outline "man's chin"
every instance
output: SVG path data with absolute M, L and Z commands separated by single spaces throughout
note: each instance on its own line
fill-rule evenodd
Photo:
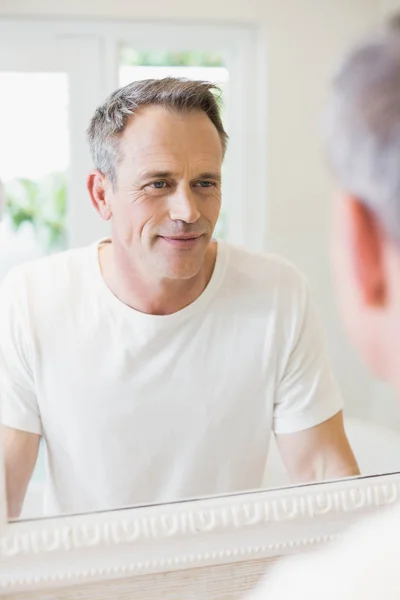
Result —
M 193 279 L 199 272 L 201 267 L 197 268 L 166 268 L 163 272 L 164 278 L 172 280 L 181 281 Z
M 162 278 L 176 280 L 188 280 L 194 278 L 201 270 L 203 263 L 203 259 L 190 260 L 184 260 L 158 261 L 158 272 Z
M 208 247 L 203 236 L 198 241 L 180 244 L 170 243 L 169 241 L 160 239 L 153 247 L 153 261 L 155 258 L 156 267 L 161 276 L 169 279 L 184 280 L 190 279 L 196 276 L 203 267 Z

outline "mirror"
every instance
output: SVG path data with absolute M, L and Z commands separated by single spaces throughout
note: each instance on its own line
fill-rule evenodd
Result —
M 107 31 L 110 51 L 118 57 L 117 68 L 98 51 L 106 36 L 103 28 L 65 42 L 63 35 L 76 31 L 73 24 L 61 23 L 51 32 L 43 22 L 43 35 L 26 39 L 15 23 L 12 36 L 0 34 L 0 166 L 6 201 L 0 245 L 0 389 L 9 519 L 82 513 L 197 498 L 289 485 L 395 471 L 400 442 L 400 419 L 388 392 L 362 368 L 344 337 L 332 295 L 327 233 L 310 234 L 290 213 L 293 198 L 286 198 L 288 234 L 276 230 L 257 238 L 266 211 L 265 177 L 264 128 L 258 128 L 260 110 L 254 102 L 259 89 L 252 75 L 253 43 L 252 28 L 195 28 L 189 35 L 184 26 L 115 24 Z M 220 94 L 200 81 L 214 81 L 221 91 L 221 120 L 216 116 Z M 126 123 L 125 112 L 142 103 L 134 119 Z M 106 101 L 107 96 L 122 85 L 126 91 Z M 262 249 L 279 253 L 282 258 L 258 252 Z M 379 404 L 372 401 L 378 394 L 388 399 Z M 307 182 L 299 196 L 308 194 Z M 189 82 L 164 78 L 188 78 Z

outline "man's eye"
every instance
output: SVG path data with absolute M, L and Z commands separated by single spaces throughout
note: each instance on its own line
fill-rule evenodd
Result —
M 195 184 L 199 186 L 199 187 L 206 188 L 215 187 L 216 184 L 214 182 L 210 181 L 200 181 Z
M 164 181 L 157 181 L 150 184 L 150 187 L 152 187 L 155 189 L 164 189 L 167 185 L 168 184 Z

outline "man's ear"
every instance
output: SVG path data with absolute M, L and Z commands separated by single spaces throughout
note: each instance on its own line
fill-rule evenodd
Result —
M 94 170 L 89 173 L 87 181 L 87 188 L 93 205 L 103 220 L 108 221 L 112 216 L 112 211 L 106 199 L 107 186 L 109 185 L 108 181 L 104 175 L 98 170 Z
M 346 225 L 342 230 L 346 238 L 346 248 L 349 254 L 348 258 L 351 262 L 351 269 L 364 304 L 372 308 L 379 308 L 385 305 L 387 297 L 387 286 L 385 269 L 383 257 L 383 237 L 381 228 L 377 220 L 371 211 L 363 202 L 352 196 L 344 196 L 343 216 L 346 220 Z

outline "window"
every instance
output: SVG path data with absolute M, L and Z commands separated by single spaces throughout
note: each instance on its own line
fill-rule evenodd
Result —
M 64 248 L 88 244 L 108 233 L 108 226 L 101 221 L 91 205 L 86 190 L 86 176 L 92 165 L 86 141 L 85 131 L 95 108 L 110 92 L 134 79 L 172 75 L 212 80 L 222 88 L 223 118 L 230 140 L 223 168 L 223 206 L 216 236 L 260 250 L 264 244 L 265 204 L 265 162 L 260 149 L 266 136 L 258 111 L 262 104 L 256 65 L 257 44 L 253 29 L 246 27 L 150 23 L 103 22 L 10 20 L 0 22 L 0 115 L 0 127 L 4 125 L 8 113 L 7 138 L 0 137 L 0 178 L 6 182 L 9 201 L 8 215 L 2 245 L 14 246 L 17 239 L 26 247 L 25 254 L 32 256 L 32 243 L 38 253 L 57 251 Z M 24 115 L 24 109 L 18 101 L 21 86 L 29 89 L 30 101 L 37 104 L 30 119 Z M 20 141 L 21 155 L 13 166 L 7 149 Z M 14 118 L 20 119 L 18 129 L 13 129 L 10 124 Z M 36 146 L 30 142 L 38 135 L 41 143 Z M 5 267 L 0 264 L 0 276 Z M 28 102 L 25 112 L 29 113 Z
M 76 244 L 74 234 L 81 215 L 85 218 L 90 209 L 81 200 L 85 192 L 85 176 L 91 165 L 86 146 L 84 128 L 97 102 L 96 90 L 97 80 L 85 62 L 80 60 L 80 51 L 86 51 L 88 61 L 93 59 L 93 49 L 83 41 L 77 46 L 62 39 L 44 38 L 36 33 L 32 38 L 17 27 L 13 33 L 8 27 L 3 31 L 0 23 L 0 179 L 6 189 L 6 210 L 0 238 L 0 279 L 15 263 L 65 249 Z M 82 209 L 76 204 L 75 199 L 80 202 Z
M 0 72 L 0 129 L 1 133 L 0 154 L 1 175 L 6 194 L 6 209 L 0 248 L 2 269 L 8 269 L 7 260 L 11 263 L 48 252 L 65 249 L 66 244 L 67 175 L 69 158 L 68 112 L 68 78 L 66 73 L 44 73 Z M 25 100 L 29 95 L 29 109 Z M 23 141 L 16 132 L 22 132 Z

